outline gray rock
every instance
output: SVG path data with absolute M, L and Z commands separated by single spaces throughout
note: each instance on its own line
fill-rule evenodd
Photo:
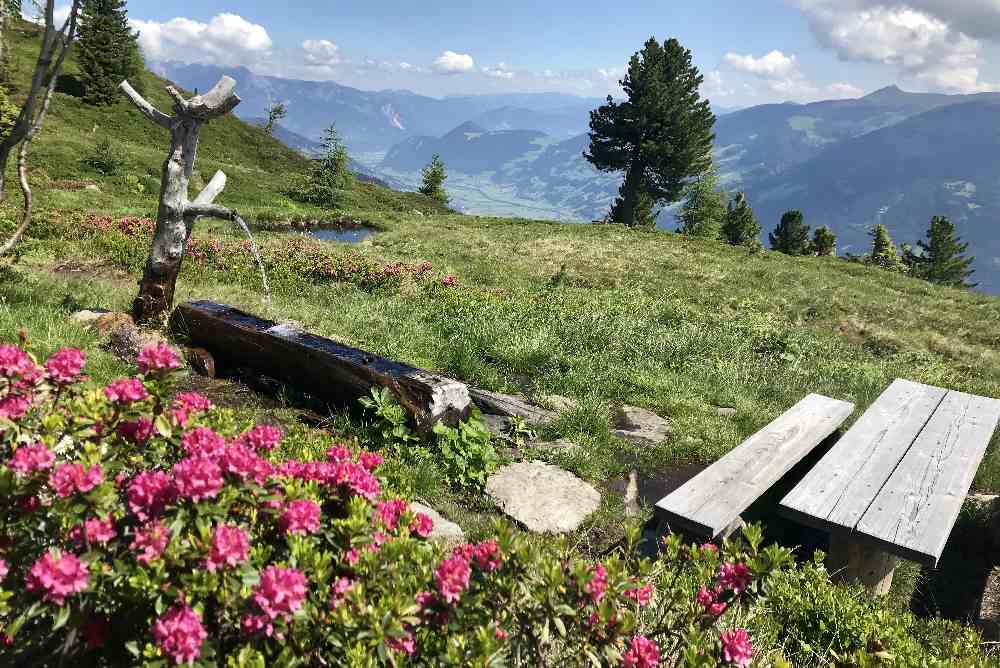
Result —
M 505 435 L 510 431 L 511 425 L 510 418 L 502 416 L 489 414 L 483 414 L 482 417 L 486 427 L 493 435 L 500 437 Z
M 430 535 L 430 539 L 440 540 L 446 543 L 456 543 L 463 542 L 465 537 L 464 531 L 459 525 L 444 518 L 434 509 L 417 502 L 414 502 L 409 505 L 414 512 L 419 512 L 425 514 L 431 518 L 433 522 L 433 529 Z
M 599 492 L 591 485 L 559 467 L 538 461 L 511 464 L 504 467 L 490 477 L 486 486 L 487 492 L 506 514 L 534 532 L 564 533 L 577 529 L 588 516 L 598 509 L 601 499 Z
M 98 185 L 94 184 L 87 184 L 84 189 L 88 191 L 99 192 L 100 192 L 100 188 Z
M 643 446 L 654 446 L 670 436 L 671 430 L 669 423 L 663 418 L 648 410 L 632 406 L 622 406 L 617 413 L 615 423 L 616 428 L 615 435 Z
M 108 313 L 108 311 L 100 310 L 88 310 L 84 309 L 76 312 L 70 315 L 70 320 L 85 327 L 93 327 L 102 316 Z
M 737 413 L 737 409 L 733 407 L 723 407 L 715 407 L 718 414 L 723 417 L 734 417 Z
M 573 399 L 559 395 L 543 395 L 538 398 L 539 403 L 549 409 L 559 412 L 564 412 L 576 409 L 579 403 Z
M 987 579 L 980 601 L 977 624 L 983 634 L 984 639 L 988 641 L 995 641 L 1000 639 L 1000 566 L 993 569 Z

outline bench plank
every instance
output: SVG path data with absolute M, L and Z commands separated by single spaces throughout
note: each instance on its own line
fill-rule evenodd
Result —
M 726 455 L 656 504 L 656 513 L 669 524 L 714 539 L 735 521 L 739 515 L 843 423 L 854 411 L 854 404 L 811 393 Z
M 897 378 L 823 458 L 780 503 L 780 511 L 794 519 L 822 529 L 852 531 L 943 399 L 947 390 Z
M 987 448 L 1000 419 L 1000 400 L 950 391 L 859 522 L 855 531 L 900 556 L 932 566 L 936 566 Z

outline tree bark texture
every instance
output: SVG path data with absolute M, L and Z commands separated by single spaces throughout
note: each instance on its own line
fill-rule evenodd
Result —
M 230 112 L 241 100 L 234 93 L 236 82 L 228 76 L 222 78 L 208 93 L 185 100 L 173 86 L 166 89 L 174 101 L 174 116 L 168 116 L 155 108 L 132 88 L 127 81 L 122 82 L 121 89 L 139 111 L 151 121 L 170 130 L 171 136 L 169 152 L 162 168 L 160 194 L 155 233 L 145 271 L 139 285 L 139 293 L 132 305 L 132 314 L 137 322 L 159 324 L 165 322 L 173 303 L 176 281 L 196 219 L 202 215 L 235 221 L 237 212 L 212 204 L 225 185 L 226 175 L 219 171 L 193 202 L 188 199 L 189 184 L 193 171 L 201 129 L 204 123 Z

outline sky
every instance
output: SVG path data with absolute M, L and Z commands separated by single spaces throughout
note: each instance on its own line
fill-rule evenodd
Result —
M 649 37 L 678 39 L 692 54 L 705 79 L 701 92 L 721 107 L 742 107 L 760 103 L 857 97 L 893 83 L 907 90 L 960 93 L 1000 90 L 1000 0 L 625 0 L 506 0 L 502 3 L 477 0 L 290 0 L 259 2 L 215 0 L 128 0 L 128 11 L 147 59 L 245 66 L 257 73 L 298 79 L 329 80 L 366 90 L 405 89 L 427 95 L 552 91 L 599 97 L 617 93 L 628 59 Z

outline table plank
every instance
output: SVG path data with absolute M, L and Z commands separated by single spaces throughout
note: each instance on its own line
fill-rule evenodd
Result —
M 656 513 L 672 525 L 714 539 L 736 520 L 739 515 L 843 423 L 854 411 L 854 404 L 815 394 L 810 394 L 716 462 L 656 504 Z
M 936 566 L 987 448 L 1000 420 L 1000 400 L 950 391 L 859 522 L 856 528 L 858 534 L 883 545 L 889 552 L 932 566 Z
M 852 531 L 945 396 L 947 390 L 897 378 L 823 458 L 781 502 L 780 511 L 794 519 L 823 529 Z

